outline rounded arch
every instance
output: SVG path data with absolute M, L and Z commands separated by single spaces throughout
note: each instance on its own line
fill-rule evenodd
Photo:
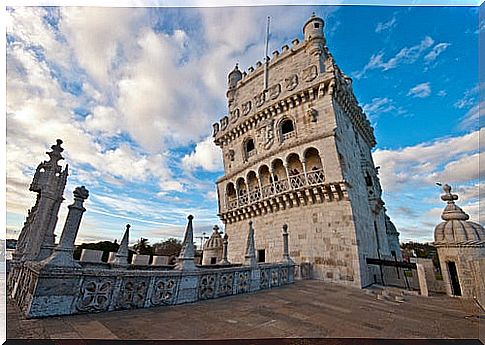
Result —
M 278 181 L 282 180 L 286 178 L 286 169 L 285 169 L 283 160 L 280 158 L 276 158 L 271 162 L 271 166 L 273 173 L 273 178 L 275 182 Z
M 260 166 L 259 166 L 257 170 L 259 175 L 259 177 L 263 186 L 266 185 L 271 184 L 271 176 L 269 167 L 265 164 L 264 164 Z
M 323 169 L 322 161 L 319 152 L 316 148 L 312 147 L 311 147 L 304 149 L 304 158 L 306 162 L 308 172 L 309 171 L 315 170 L 319 170 Z
M 288 171 L 290 175 L 298 175 L 302 173 L 303 173 L 303 166 L 299 156 L 297 153 L 291 152 L 293 153 L 288 154 L 286 158 L 286 162 L 288 167 Z
M 309 184 L 319 184 L 324 183 L 325 177 L 321 158 L 318 150 L 314 147 L 310 147 L 304 150 L 304 158 L 306 163 L 307 177 Z
M 281 131 L 282 134 L 284 135 L 294 131 L 295 129 L 294 123 L 292 119 L 287 118 L 283 120 L 280 125 Z
M 236 197 L 236 191 L 235 186 L 233 182 L 229 182 L 226 186 L 226 195 L 229 197 Z
M 246 178 L 248 189 L 250 191 L 251 191 L 259 187 L 257 175 L 255 171 L 253 170 L 251 170 L 247 173 Z
M 290 116 L 284 116 L 277 122 L 276 126 L 278 135 L 280 142 L 282 142 L 295 136 L 296 136 L 296 122 L 294 118 Z

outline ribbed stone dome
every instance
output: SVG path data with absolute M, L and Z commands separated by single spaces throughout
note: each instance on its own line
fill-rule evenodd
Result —
M 220 233 L 218 230 L 218 226 L 214 226 L 213 231 L 214 229 L 214 231 L 209 239 L 205 242 L 204 246 L 204 250 L 213 249 L 218 249 L 223 247 L 223 238 L 222 238 Z
M 391 221 L 389 216 L 386 215 L 385 220 L 386 229 L 386 233 L 389 235 L 395 235 L 399 236 L 399 233 L 396 228 L 392 221 Z
M 435 244 L 451 244 L 470 245 L 485 244 L 485 230 L 481 225 L 474 222 L 468 221 L 469 217 L 463 210 L 453 202 L 458 199 L 458 195 L 454 194 L 451 194 L 451 187 L 446 184 L 443 188 L 445 194 L 441 196 L 442 200 L 447 202 L 447 205 L 443 211 L 441 217 L 444 221 L 435 227 L 434 237 L 435 239 Z

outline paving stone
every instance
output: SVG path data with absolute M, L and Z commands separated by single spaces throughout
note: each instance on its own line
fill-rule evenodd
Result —
M 293 285 L 247 295 L 241 295 L 205 301 L 201 303 L 143 309 L 117 311 L 108 313 L 76 315 L 30 320 L 25 320 L 14 303 L 8 301 L 8 311 L 7 338 L 59 338 L 140 339 L 205 339 L 295 337 L 361 337 L 386 338 L 478 338 L 479 318 L 466 316 L 478 315 L 478 310 L 471 300 L 451 298 L 444 295 L 430 297 L 406 296 L 406 303 L 384 300 L 377 300 L 359 288 L 341 287 L 319 281 L 298 281 Z

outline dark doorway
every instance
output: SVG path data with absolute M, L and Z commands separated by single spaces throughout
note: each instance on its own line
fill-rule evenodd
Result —
M 257 251 L 257 262 L 265 262 L 265 250 L 263 249 Z
M 456 296 L 461 296 L 461 290 L 460 286 L 456 267 L 455 262 L 447 262 L 447 263 L 452 291 L 452 294 Z
M 217 263 L 217 257 L 211 257 L 210 262 L 211 265 L 213 265 Z

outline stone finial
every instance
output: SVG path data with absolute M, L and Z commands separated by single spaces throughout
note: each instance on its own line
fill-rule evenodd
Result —
M 65 223 L 59 244 L 57 246 L 54 250 L 51 256 L 44 260 L 43 262 L 45 266 L 81 267 L 80 265 L 74 261 L 73 257 L 74 247 L 74 243 L 78 233 L 83 213 L 87 210 L 83 206 L 83 202 L 88 198 L 89 194 L 88 190 L 83 186 L 80 187 L 76 187 L 73 193 L 74 195 L 74 203 L 68 206 L 69 211 Z
M 249 265 L 249 266 L 253 267 L 257 265 L 256 259 L 256 255 L 255 244 L 254 235 L 253 222 L 249 220 L 249 229 L 248 233 L 246 249 L 245 258 L 245 265 Z
M 61 154 L 64 150 L 61 146 L 61 144 L 64 142 L 60 139 L 56 139 L 56 144 L 51 146 L 52 151 L 48 152 L 45 153 L 48 154 L 50 158 L 50 162 L 54 164 L 57 164 L 58 161 L 64 159 Z
M 469 215 L 464 212 L 461 208 L 456 205 L 454 201 L 459 199 L 457 194 L 452 194 L 451 191 L 452 187 L 446 183 L 443 187 L 445 194 L 441 195 L 441 199 L 447 202 L 447 206 L 445 208 L 442 213 L 441 218 L 446 221 L 455 220 L 463 220 L 465 221 L 469 219 Z
M 129 264 L 128 261 L 128 251 L 129 235 L 129 231 L 132 225 L 128 224 L 127 223 L 125 231 L 118 250 L 112 263 L 115 266 L 126 266 Z
M 190 215 L 186 218 L 188 218 L 188 222 L 186 230 L 184 235 L 184 239 L 182 244 L 182 248 L 178 258 L 178 261 L 175 268 L 179 270 L 193 270 L 197 269 L 194 260 L 195 254 L 195 250 L 193 242 L 193 228 L 192 221 L 194 217 Z
M 452 187 L 450 185 L 446 184 L 443 187 L 443 191 L 446 193 L 442 195 L 441 198 L 443 201 L 447 201 L 449 203 L 454 203 L 455 200 L 458 200 L 458 195 L 456 194 L 452 194 L 451 191 Z
M 230 264 L 227 257 L 228 255 L 228 249 L 227 251 L 228 243 L 228 236 L 226 232 L 223 237 L 223 255 L 221 261 L 218 263 L 221 265 L 226 265 Z
M 288 225 L 286 224 L 284 224 L 282 228 L 283 240 L 283 262 L 290 263 L 292 263 L 293 262 L 289 255 L 288 235 Z

